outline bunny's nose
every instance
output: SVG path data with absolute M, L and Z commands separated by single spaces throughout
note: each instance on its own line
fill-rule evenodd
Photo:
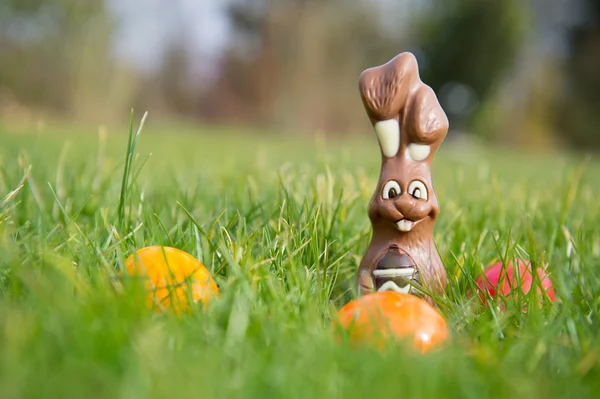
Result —
M 404 218 L 412 219 L 414 220 L 411 216 L 411 212 L 414 208 L 416 204 L 415 200 L 414 199 L 406 198 L 406 196 L 403 196 L 394 202 L 394 205 L 398 211 L 402 214 Z

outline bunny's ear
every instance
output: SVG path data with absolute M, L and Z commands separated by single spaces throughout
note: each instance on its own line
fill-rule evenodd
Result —
M 359 88 L 362 100 L 367 113 L 373 122 L 382 121 L 392 119 L 398 119 L 398 115 L 404 107 L 411 87 L 418 79 L 418 69 L 415 57 L 410 53 L 401 53 L 388 62 L 380 66 L 370 68 L 361 73 L 359 80 Z
M 416 161 L 423 161 L 436 151 L 446 135 L 448 127 L 448 121 L 432 89 L 420 80 L 417 62 L 413 54 L 406 52 L 398 55 L 385 64 L 365 70 L 359 77 L 359 88 L 363 104 L 375 130 L 383 155 L 388 158 L 395 157 L 399 151 L 410 159 Z
M 393 158 L 398 153 L 400 146 L 400 113 L 405 107 L 413 82 L 418 81 L 418 71 L 416 60 L 411 53 L 401 53 L 385 64 L 365 70 L 359 77 L 359 88 L 364 107 L 373 125 L 384 156 Z
M 449 126 L 448 120 L 433 90 L 425 84 L 420 82 L 418 89 L 412 92 L 409 98 L 403 125 L 406 139 L 406 156 L 413 161 L 422 161 L 433 155 L 444 139 L 447 133 Z

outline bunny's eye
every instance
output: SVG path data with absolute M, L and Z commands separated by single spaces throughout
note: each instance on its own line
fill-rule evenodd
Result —
M 409 184 L 408 189 L 408 194 L 417 199 L 428 200 L 428 192 L 426 186 L 422 181 L 418 180 L 414 180 Z
M 401 190 L 400 186 L 398 182 L 394 180 L 390 180 L 385 184 L 382 191 L 382 195 L 384 199 L 392 199 L 400 195 L 401 194 Z

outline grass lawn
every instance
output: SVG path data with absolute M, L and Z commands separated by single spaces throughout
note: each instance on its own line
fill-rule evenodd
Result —
M 447 294 L 438 303 L 451 328 L 452 342 L 437 352 L 422 356 L 395 346 L 383 352 L 337 344 L 329 328 L 336 310 L 355 296 L 355 271 L 371 236 L 366 208 L 377 180 L 380 160 L 375 135 L 367 131 L 362 138 L 333 139 L 254 136 L 241 131 L 198 130 L 153 124 L 151 115 L 134 151 L 129 183 L 122 187 L 128 139 L 127 127 L 98 134 L 93 129 L 56 126 L 22 131 L 0 126 L 0 397 L 104 398 L 167 397 L 225 398 L 230 397 L 275 398 L 504 398 L 597 397 L 600 386 L 600 228 L 600 163 L 577 154 L 555 155 L 473 147 L 461 148 L 447 139 L 433 164 L 433 178 L 441 209 L 434 237 L 449 276 Z M 142 292 L 124 289 L 117 274 L 132 250 L 157 243 L 180 248 L 199 258 L 214 275 L 222 294 L 205 312 L 201 307 L 181 317 L 147 311 Z M 518 256 L 537 264 L 548 263 L 557 298 L 555 304 L 522 294 L 505 304 L 506 312 L 493 307 L 474 313 L 467 293 L 484 266 L 500 259 Z M 528 313 L 519 311 L 526 302 Z

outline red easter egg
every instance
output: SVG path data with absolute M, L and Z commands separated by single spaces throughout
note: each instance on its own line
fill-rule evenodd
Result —
M 479 296 L 482 301 L 486 300 L 485 289 L 493 299 L 499 294 L 505 297 L 511 296 L 512 292 L 520 287 L 523 293 L 528 294 L 533 283 L 532 267 L 530 263 L 519 260 L 518 265 L 518 275 L 512 263 L 509 263 L 505 269 L 501 261 L 485 269 L 484 275 L 476 278 L 476 282 L 479 288 Z M 554 290 L 550 279 L 543 268 L 537 267 L 536 272 L 539 278 L 541 284 L 551 301 L 554 302 Z M 539 286 L 536 291 L 541 294 Z

